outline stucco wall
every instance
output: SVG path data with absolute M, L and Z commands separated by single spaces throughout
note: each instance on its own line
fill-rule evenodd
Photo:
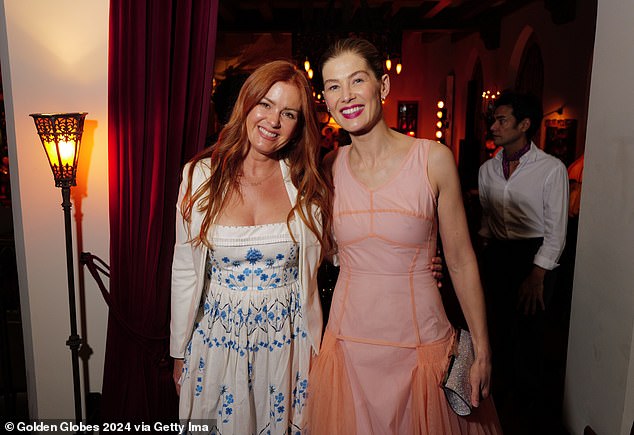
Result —
M 65 343 L 70 334 L 63 212 L 61 206 L 61 190 L 56 188 L 30 113 L 88 112 L 79 163 L 78 186 L 72 189 L 74 245 L 108 260 L 109 246 L 107 167 L 107 70 L 108 0 L 81 2 L 73 0 L 9 0 L 0 4 L 0 47 L 9 149 L 14 222 L 26 359 L 29 409 L 31 418 L 72 418 L 74 414 L 71 354 Z M 106 306 L 90 275 L 84 277 L 76 265 L 76 285 L 84 290 L 77 295 L 79 317 L 86 320 L 79 332 L 92 351 L 86 367 L 81 368 L 88 391 L 101 391 L 106 325 Z
M 634 99 L 634 57 L 624 53 L 630 53 L 634 44 L 634 34 L 630 24 L 634 18 L 634 5 L 630 2 L 602 0 L 598 2 L 597 28 L 591 84 L 577 255 L 575 272 L 565 394 L 565 409 L 566 419 L 574 434 L 582 434 L 585 426 L 590 425 L 597 434 L 629 434 L 634 420 L 634 285 L 632 280 L 634 267 L 634 194 L 634 125 L 629 107 Z

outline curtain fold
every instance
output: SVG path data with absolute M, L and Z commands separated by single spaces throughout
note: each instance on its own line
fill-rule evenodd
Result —
M 110 303 L 100 418 L 104 421 L 163 421 L 177 417 L 177 399 L 172 382 L 169 352 L 169 319 L 171 263 L 174 241 L 175 210 L 181 166 L 204 146 L 209 112 L 216 32 L 218 0 L 110 0 L 109 91 L 109 180 L 110 243 Z M 136 338 L 116 318 L 123 318 L 135 331 Z

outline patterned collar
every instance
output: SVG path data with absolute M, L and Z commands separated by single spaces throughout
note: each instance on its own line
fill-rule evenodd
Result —
M 524 147 L 507 157 L 506 149 L 502 151 L 502 163 L 503 171 L 505 179 L 508 179 L 510 176 L 510 163 L 515 161 L 519 161 L 521 157 L 529 151 L 531 146 L 530 140 Z

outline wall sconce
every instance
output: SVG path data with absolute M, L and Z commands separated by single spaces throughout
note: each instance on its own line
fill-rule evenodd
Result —
M 395 69 L 397 75 L 401 73 L 403 68 L 401 60 L 400 55 L 393 58 L 396 63 Z M 385 61 L 385 67 L 387 71 L 391 71 L 392 66 L 394 62 L 392 60 L 388 54 L 387 57 Z
M 439 100 L 437 103 L 437 109 L 438 109 L 436 114 L 437 118 L 436 127 L 436 131 L 435 135 L 438 142 L 445 144 L 445 131 L 448 126 L 447 111 L 444 100 Z
M 80 424 L 82 420 L 82 411 L 80 385 L 78 352 L 82 341 L 77 332 L 77 324 L 72 243 L 70 187 L 76 185 L 76 171 L 81 140 L 86 112 L 80 113 L 50 114 L 32 114 L 37 130 L 48 159 L 53 174 L 56 187 L 61 187 L 62 192 L 65 227 L 68 291 L 71 333 L 66 343 L 71 350 L 76 424 Z
M 556 113 L 561 116 L 562 115 L 564 110 L 565 104 L 562 104 L 561 106 L 554 110 L 548 112 L 543 115 L 544 118 L 552 114 Z

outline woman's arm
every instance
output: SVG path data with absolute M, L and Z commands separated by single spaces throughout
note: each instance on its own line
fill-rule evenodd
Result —
M 447 269 L 451 278 L 461 307 L 473 339 L 475 354 L 475 361 L 471 371 L 472 396 L 471 401 L 474 406 L 479 406 L 479 391 L 485 399 L 489 393 L 491 365 L 490 347 L 487 329 L 484 298 L 476 258 L 471 244 L 456 165 L 450 149 L 440 144 L 434 143 L 430 146 L 428 168 L 430 183 L 437 193 L 438 220 Z
M 177 392 L 180 393 L 180 386 L 178 382 L 182 371 L 183 359 L 182 345 L 186 335 L 188 312 L 195 290 L 196 282 L 196 275 L 192 252 L 192 247 L 189 242 L 188 224 L 183 218 L 181 211 L 181 203 L 188 184 L 189 163 L 183 170 L 183 177 L 176 206 L 176 217 L 175 242 L 172 266 L 171 287 L 171 309 L 170 332 L 170 354 L 174 359 L 173 376 Z

